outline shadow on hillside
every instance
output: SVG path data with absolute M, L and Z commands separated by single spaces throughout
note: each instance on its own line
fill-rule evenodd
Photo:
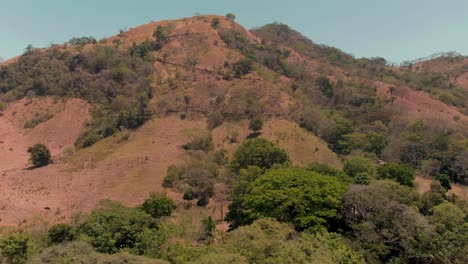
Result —
M 253 132 L 255 133 L 251 133 L 245 138 L 248 139 L 254 139 L 260 136 L 261 134 L 261 132 Z

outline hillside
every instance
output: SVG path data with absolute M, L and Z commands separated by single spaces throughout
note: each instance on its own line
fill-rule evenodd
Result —
M 290 242 L 315 249 L 295 263 L 306 263 L 323 251 L 324 264 L 340 246 L 340 258 L 373 263 L 392 259 L 398 247 L 382 242 L 390 249 L 375 253 L 372 243 L 362 241 L 356 254 L 352 250 L 352 238 L 340 231 L 350 229 L 360 235 L 353 215 L 336 215 L 350 213 L 344 202 L 355 203 L 362 198 L 365 206 L 389 205 L 390 210 L 406 213 L 401 226 L 388 228 L 423 230 L 429 237 L 434 235 L 432 214 L 437 206 L 449 203 L 465 214 L 468 179 L 468 73 L 466 57 L 438 58 L 405 67 L 392 67 L 382 58 L 357 59 L 336 48 L 317 44 L 286 25 L 275 23 L 248 31 L 230 17 L 205 15 L 187 18 L 149 23 L 98 41 L 91 37 L 81 37 L 42 49 L 31 48 L 19 57 L 0 64 L 0 225 L 15 227 L 35 233 L 40 221 L 47 227 L 56 223 L 85 223 L 97 215 L 88 212 L 119 212 L 121 218 L 144 217 L 131 210 L 140 210 L 151 192 L 165 193 L 175 202 L 174 216 L 148 225 L 145 232 L 170 232 L 162 228 L 151 229 L 162 223 L 173 224 L 179 228 L 163 239 L 189 246 L 216 246 L 215 254 L 230 252 L 231 261 L 248 259 L 244 263 L 255 263 L 254 257 L 231 252 L 225 244 L 247 236 L 233 231 L 227 240 L 218 240 L 230 228 L 241 226 L 265 230 L 272 226 L 279 232 L 296 232 Z M 33 167 L 27 149 L 38 142 L 50 149 L 53 162 L 43 167 Z M 305 199 L 279 213 L 283 205 L 265 210 L 256 204 L 282 196 Z M 413 175 L 410 183 L 390 181 L 381 171 L 387 163 Z M 187 263 L 176 259 L 178 249 L 165 245 L 166 256 L 152 252 L 127 251 L 132 254 L 161 258 L 174 263 Z M 407 261 L 426 261 L 426 255 L 411 254 L 421 249 L 405 244 L 398 256 Z M 117 249 L 95 246 L 101 242 L 93 241 L 94 250 L 103 253 L 127 252 L 124 241 Z M 204 264 L 204 252 L 185 248 L 179 250 Z M 199 235 L 205 231 L 207 218 L 214 222 L 210 243 Z M 302 202 L 320 203 L 304 217 L 297 211 L 307 207 Z M 310 197 L 290 193 L 302 187 L 314 188 Z M 294 189 L 263 196 L 271 186 Z M 242 149 L 253 158 L 252 164 L 242 164 Z M 275 179 L 275 183 L 256 186 L 265 175 Z M 302 233 L 309 228 L 314 231 L 323 230 L 323 237 Z M 243 200 L 256 192 L 262 199 Z M 445 180 L 452 184 L 451 192 L 442 187 Z M 100 225 L 92 225 L 75 232 L 86 232 Z M 106 198 L 123 204 L 102 203 Z M 323 240 L 327 243 L 320 250 L 315 247 Z M 279 221 L 260 219 L 259 214 Z M 258 149 L 248 149 L 249 144 L 257 144 Z M 293 175 L 293 184 L 284 181 Z M 256 208 L 241 208 L 249 203 Z M 321 206 L 332 209 L 323 213 Z M 79 243 L 69 247 L 85 247 Z M 353 162 L 359 163 L 353 172 Z

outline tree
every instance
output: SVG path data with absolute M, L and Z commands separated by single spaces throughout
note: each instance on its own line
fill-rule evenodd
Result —
M 31 155 L 30 160 L 33 164 L 34 166 L 39 167 L 45 166 L 51 163 L 52 162 L 51 155 L 49 150 L 45 145 L 41 144 L 36 144 L 33 146 L 28 148 L 28 151 Z
M 154 218 L 139 208 L 128 208 L 119 203 L 107 200 L 103 200 L 99 205 L 98 208 L 93 211 L 79 227 L 80 233 L 86 236 L 87 240 L 98 252 L 112 254 L 122 250 L 128 250 L 136 254 L 141 255 L 153 250 L 158 250 L 167 238 L 167 230 L 164 229 L 162 223 L 157 224 Z M 147 206 L 151 209 L 156 207 Z M 157 215 L 161 214 L 158 211 Z
M 283 222 L 294 224 L 297 230 L 303 230 L 309 228 L 317 228 L 321 226 L 329 227 L 331 222 L 336 221 L 337 211 L 341 204 L 341 198 L 347 187 L 347 184 L 340 182 L 337 178 L 324 176 L 314 172 L 298 168 L 283 168 L 281 169 L 271 170 L 259 177 L 248 186 L 246 194 L 233 201 L 237 208 L 230 207 L 230 211 L 226 218 L 231 221 L 234 228 L 239 225 L 250 224 L 255 220 L 264 217 L 271 217 Z M 237 220 L 236 216 L 241 215 L 235 211 L 241 211 L 246 218 Z M 234 209 L 234 213 L 230 212 Z
M 316 79 L 316 84 L 321 92 L 326 96 L 330 99 L 333 95 L 333 85 L 327 77 L 323 77 L 323 76 Z
M 215 262 L 210 258 L 204 257 L 203 260 L 195 263 L 255 263 L 259 264 L 280 263 L 309 264 L 336 263 L 345 263 L 352 264 L 365 263 L 361 254 L 352 249 L 341 235 L 324 231 L 315 233 L 311 232 L 306 232 L 300 233 L 293 229 L 290 225 L 276 221 L 270 218 L 262 218 L 247 226 L 243 226 L 226 234 L 226 238 L 221 242 L 220 247 L 228 252 L 239 254 L 245 259 L 241 260 Z M 208 251 L 210 255 L 214 253 Z
M 262 118 L 259 117 L 255 117 L 255 118 L 250 119 L 249 124 L 249 129 L 255 133 L 262 129 L 263 127 L 263 122 Z
M 415 167 L 419 166 L 420 162 L 425 159 L 427 158 L 427 153 L 428 151 L 426 146 L 420 143 L 415 143 L 411 142 L 402 146 L 400 150 L 400 160 L 404 163 L 412 166 Z
M 253 70 L 253 64 L 252 60 L 248 59 L 241 59 L 234 64 L 234 68 L 235 76 L 236 78 L 240 78 L 240 77 L 249 73 Z
M 412 168 L 407 165 L 403 164 L 391 163 L 381 165 L 378 169 L 378 177 L 381 179 L 391 179 L 396 181 L 403 185 L 409 186 L 412 187 L 414 186 L 415 172 Z
M 448 175 L 444 174 L 438 174 L 435 178 L 435 180 L 439 181 L 442 186 L 447 190 L 450 190 L 451 188 L 451 184 L 450 177 Z
M 155 30 L 153 33 L 153 37 L 155 38 L 157 42 L 161 43 L 166 42 L 168 38 L 166 33 L 164 29 L 160 24 Z
M 65 241 L 71 241 L 75 239 L 76 238 L 76 234 L 72 226 L 68 224 L 58 224 L 51 227 L 48 232 L 48 242 L 51 244 L 57 243 L 61 243 Z
M 427 263 L 430 259 L 430 243 L 434 234 L 428 221 L 414 208 L 418 201 L 418 195 L 416 190 L 389 180 L 374 182 L 367 186 L 359 185 L 352 186 L 343 197 L 343 202 L 341 210 L 341 215 L 346 224 L 351 230 L 350 235 L 357 247 L 365 250 L 367 263 Z
M 236 15 L 232 13 L 228 13 L 226 14 L 226 18 L 228 18 L 230 20 L 234 21 L 236 19 Z
M 256 166 L 262 169 L 267 169 L 271 168 L 275 164 L 289 164 L 290 160 L 288 155 L 285 151 L 266 139 L 260 138 L 248 140 L 238 147 L 232 158 L 230 166 L 234 172 L 238 173 L 240 169 L 246 168 L 249 166 Z
M 454 231 L 460 226 L 464 224 L 465 214 L 459 207 L 451 203 L 447 202 L 443 202 L 433 208 L 433 213 L 430 217 L 431 222 L 435 224 L 438 232 L 442 233 L 446 231 Z
M 447 199 L 446 194 L 447 190 L 437 181 L 432 181 L 431 183 L 431 187 L 430 191 L 426 192 L 422 195 L 421 200 L 419 207 L 420 211 L 425 215 L 431 214 L 432 212 L 434 207 L 442 203 Z
M 376 174 L 376 170 L 375 166 L 372 161 L 366 158 L 362 157 L 353 157 L 348 160 L 344 163 L 343 171 L 351 177 L 355 179 L 357 175 L 362 173 L 366 173 L 367 174 L 369 178 L 375 178 Z
M 211 26 L 213 29 L 217 29 L 220 23 L 220 22 L 219 18 L 213 18 L 211 22 Z
M 22 263 L 26 260 L 27 256 L 28 244 L 28 238 L 21 235 L 12 235 L 5 238 L 0 241 L 0 247 L 1 253 L 4 259 L 6 259 L 7 263 Z
M 149 198 L 145 200 L 141 207 L 142 210 L 150 215 L 155 218 L 159 218 L 165 216 L 170 216 L 176 208 L 174 201 L 170 198 L 164 195 L 154 192 L 152 193 L 151 193 Z
M 202 220 L 203 232 L 200 238 L 200 240 L 205 241 L 205 243 L 209 244 L 213 242 L 214 236 L 215 235 L 214 233 L 216 229 L 216 224 L 212 217 L 210 215 Z
M 345 139 L 345 135 L 353 133 L 354 129 L 353 124 L 347 119 L 337 115 L 333 117 L 333 121 L 326 130 L 325 134 L 325 138 L 330 145 L 333 151 L 343 154 L 349 153 L 347 144 L 348 145 Z

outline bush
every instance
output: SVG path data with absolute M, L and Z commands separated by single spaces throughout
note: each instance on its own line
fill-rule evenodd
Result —
M 235 77 L 238 78 L 249 73 L 253 70 L 253 64 L 251 60 L 247 59 L 242 59 L 240 60 L 234 64 L 234 69 Z
M 219 18 L 213 18 L 211 22 L 211 26 L 213 29 L 217 29 L 220 23 L 220 22 Z
M 250 118 L 249 125 L 249 129 L 254 132 L 257 132 L 263 128 L 263 121 L 260 117 L 256 117 L 251 119 Z
M 450 190 L 451 188 L 451 181 L 449 176 L 445 174 L 439 174 L 434 178 L 438 181 L 439 181 L 442 186 L 443 187 L 447 190 Z
M 362 173 L 366 173 L 370 178 L 375 178 L 376 174 L 376 169 L 372 161 L 366 158 L 362 157 L 353 157 L 346 161 L 343 168 L 343 171 L 351 177 L 356 178 L 358 174 Z
M 156 193 L 155 194 L 154 192 L 150 194 L 150 198 L 146 199 L 142 205 L 141 204 L 141 209 L 150 215 L 155 218 L 159 218 L 165 216 L 170 216 L 176 208 L 176 206 L 173 200 L 167 196 Z
M 380 179 L 391 179 L 396 181 L 403 185 L 409 186 L 412 187 L 414 186 L 415 172 L 412 168 L 404 164 L 388 163 L 389 164 L 384 164 L 379 167 L 378 170 L 378 175 Z
M 226 18 L 228 18 L 230 20 L 235 20 L 236 17 L 235 14 L 231 13 L 227 13 L 229 14 L 226 14 Z
M 232 158 L 230 166 L 234 172 L 238 173 L 240 169 L 246 168 L 250 166 L 256 166 L 262 169 L 267 169 L 271 168 L 275 164 L 289 164 L 290 160 L 288 155 L 285 151 L 266 139 L 258 138 L 260 139 L 256 139 L 248 140 L 244 143 L 238 147 Z
M 75 231 L 73 230 L 73 226 L 66 224 L 58 224 L 51 227 L 48 232 L 48 240 L 50 244 L 57 243 L 61 243 L 65 241 L 71 241 L 75 239 L 76 237 Z
M 211 135 L 208 131 L 200 130 L 201 131 L 196 131 L 192 134 L 189 135 L 191 139 L 190 141 L 182 146 L 183 149 L 188 150 L 197 150 L 208 151 L 212 149 L 213 148 L 213 144 Z
M 39 167 L 45 166 L 51 163 L 52 162 L 51 155 L 49 150 L 45 145 L 41 144 L 36 144 L 33 146 L 28 148 L 28 151 L 31 155 L 30 160 L 33 164 L 34 166 Z
M 29 239 L 21 235 L 12 235 L 5 238 L 0 241 L 0 247 L 1 253 L 4 259 L 6 259 L 7 263 L 22 263 L 26 260 L 27 256 L 28 246 L 28 241 Z
M 208 205 L 209 201 L 209 197 L 207 195 L 203 195 L 198 199 L 197 204 L 197 206 L 202 207 L 204 207 Z
M 101 138 L 97 133 L 89 131 L 85 131 L 87 132 L 82 133 L 79 137 L 75 143 L 76 148 L 80 149 L 81 148 L 85 148 L 93 145 L 101 139 Z

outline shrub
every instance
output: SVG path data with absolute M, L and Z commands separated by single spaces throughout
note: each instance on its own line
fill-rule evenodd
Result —
M 0 249 L 2 253 L 3 258 L 7 260 L 7 263 L 22 263 L 26 260 L 27 256 L 28 246 L 28 241 L 29 239 L 21 235 L 12 235 L 5 238 L 0 241 Z
M 364 172 L 360 172 L 362 173 L 358 173 L 355 178 L 354 181 L 356 184 L 364 185 L 368 185 L 370 183 L 370 179 L 368 173 Z
M 58 224 L 51 227 L 48 232 L 48 239 L 49 243 L 53 244 L 54 243 L 61 243 L 65 241 L 71 241 L 75 239 L 76 237 L 75 231 L 73 230 L 73 226 L 66 224 Z
M 34 166 L 39 167 L 45 166 L 51 163 L 52 162 L 51 155 L 49 150 L 45 145 L 41 144 L 36 144 L 33 146 L 28 148 L 28 151 L 31 155 L 30 160 L 33 164 Z
M 180 174 L 180 170 L 174 165 L 172 165 L 168 167 L 166 175 L 163 181 L 163 187 L 167 188 L 171 188 L 174 187 L 175 182 L 179 180 L 181 175 Z
M 141 209 L 150 215 L 155 218 L 159 218 L 165 216 L 170 216 L 176 208 L 176 206 L 173 200 L 167 196 L 156 193 L 152 192 L 154 193 L 151 193 L 149 198 L 145 200 L 143 204 L 141 205 Z
M 219 18 L 213 18 L 211 22 L 211 26 L 213 29 L 217 29 L 220 23 L 220 22 Z
M 251 60 L 247 59 L 242 59 L 240 60 L 234 64 L 234 69 L 235 77 L 238 78 L 249 73 L 253 70 L 253 64 Z
M 208 151 L 212 149 L 213 148 L 213 144 L 211 135 L 208 131 L 200 130 L 189 135 L 191 139 L 190 141 L 182 146 L 183 149 L 188 150 L 197 150 Z
M 447 190 L 450 190 L 451 188 L 451 181 L 449 176 L 445 174 L 439 174 L 434 178 L 438 181 L 439 181 L 442 186 L 443 187 Z
M 93 145 L 101 139 L 101 138 L 97 133 L 89 131 L 85 131 L 87 132 L 82 133 L 79 137 L 75 143 L 76 148 L 80 149 L 81 148 L 85 148 Z
M 227 13 L 229 14 L 226 14 L 226 18 L 228 18 L 230 20 L 235 20 L 236 17 L 235 14 L 231 13 Z
M 207 195 L 203 195 L 198 199 L 197 204 L 197 206 L 202 207 L 204 207 L 208 205 L 209 201 L 209 197 Z
M 260 117 L 256 117 L 251 119 L 250 118 L 249 125 L 249 129 L 254 132 L 257 132 L 263 128 L 263 121 Z

